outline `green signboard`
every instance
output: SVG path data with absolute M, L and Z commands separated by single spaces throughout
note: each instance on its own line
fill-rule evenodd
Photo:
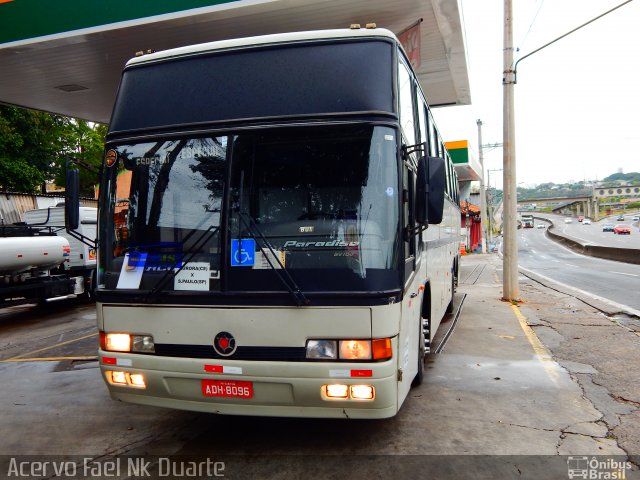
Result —
M 450 158 L 454 164 L 464 164 L 469 163 L 468 149 L 449 149 Z
M 69 0 L 50 2 L 39 0 L 0 0 L 0 44 L 29 39 L 55 34 L 61 34 L 83 29 L 98 27 L 119 22 L 134 21 L 155 16 L 180 12 L 192 9 L 232 3 L 239 0 Z

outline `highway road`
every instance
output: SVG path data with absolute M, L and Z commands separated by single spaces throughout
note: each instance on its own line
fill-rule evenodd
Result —
M 616 216 L 606 218 L 588 225 L 578 222 L 577 217 L 569 217 L 558 215 L 544 214 L 534 215 L 540 217 L 549 218 L 554 224 L 555 228 L 555 232 L 585 244 L 590 244 L 624 248 L 635 248 L 640 249 L 640 228 L 637 221 L 632 221 L 633 215 L 625 215 L 625 221 L 618 221 Z M 632 231 L 630 235 L 618 235 L 611 232 L 603 232 L 601 227 L 605 224 L 609 224 L 613 225 L 624 224 L 630 227 Z M 572 218 L 572 223 L 568 224 L 564 223 L 565 218 Z
M 518 254 L 520 267 L 525 274 L 529 271 L 552 280 L 581 291 L 612 304 L 632 313 L 640 313 L 640 265 L 636 265 L 600 259 L 579 254 L 549 239 L 545 234 L 545 229 L 518 229 L 519 247 Z

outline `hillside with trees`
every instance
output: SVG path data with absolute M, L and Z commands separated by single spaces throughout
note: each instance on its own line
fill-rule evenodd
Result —
M 631 172 L 629 173 L 616 173 L 609 176 L 604 179 L 601 183 L 604 185 L 610 183 L 623 182 L 630 185 L 640 185 L 640 172 Z

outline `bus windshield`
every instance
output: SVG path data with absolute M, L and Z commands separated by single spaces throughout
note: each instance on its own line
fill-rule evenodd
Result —
M 223 290 L 272 292 L 288 290 L 281 279 L 283 270 L 294 279 L 296 286 L 306 292 L 357 291 L 385 291 L 400 288 L 399 261 L 399 189 L 396 129 L 380 126 L 345 124 L 338 126 L 283 127 L 240 131 L 221 136 L 175 139 L 162 139 L 141 143 L 107 146 L 116 160 L 107 170 L 103 183 L 104 194 L 101 224 L 102 270 L 99 285 L 104 289 L 212 292 Z

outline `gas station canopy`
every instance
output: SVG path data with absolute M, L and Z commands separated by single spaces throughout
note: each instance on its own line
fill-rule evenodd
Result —
M 122 69 L 126 61 L 139 51 L 160 50 L 218 40 L 274 33 L 347 27 L 352 24 L 375 23 L 396 33 L 404 44 L 431 106 L 471 103 L 462 18 L 458 0 L 142 0 L 135 2 L 120 0 L 89 2 L 85 0 L 67 0 L 53 3 L 36 0 L 0 0 L 0 102 L 106 123 L 109 119 Z

